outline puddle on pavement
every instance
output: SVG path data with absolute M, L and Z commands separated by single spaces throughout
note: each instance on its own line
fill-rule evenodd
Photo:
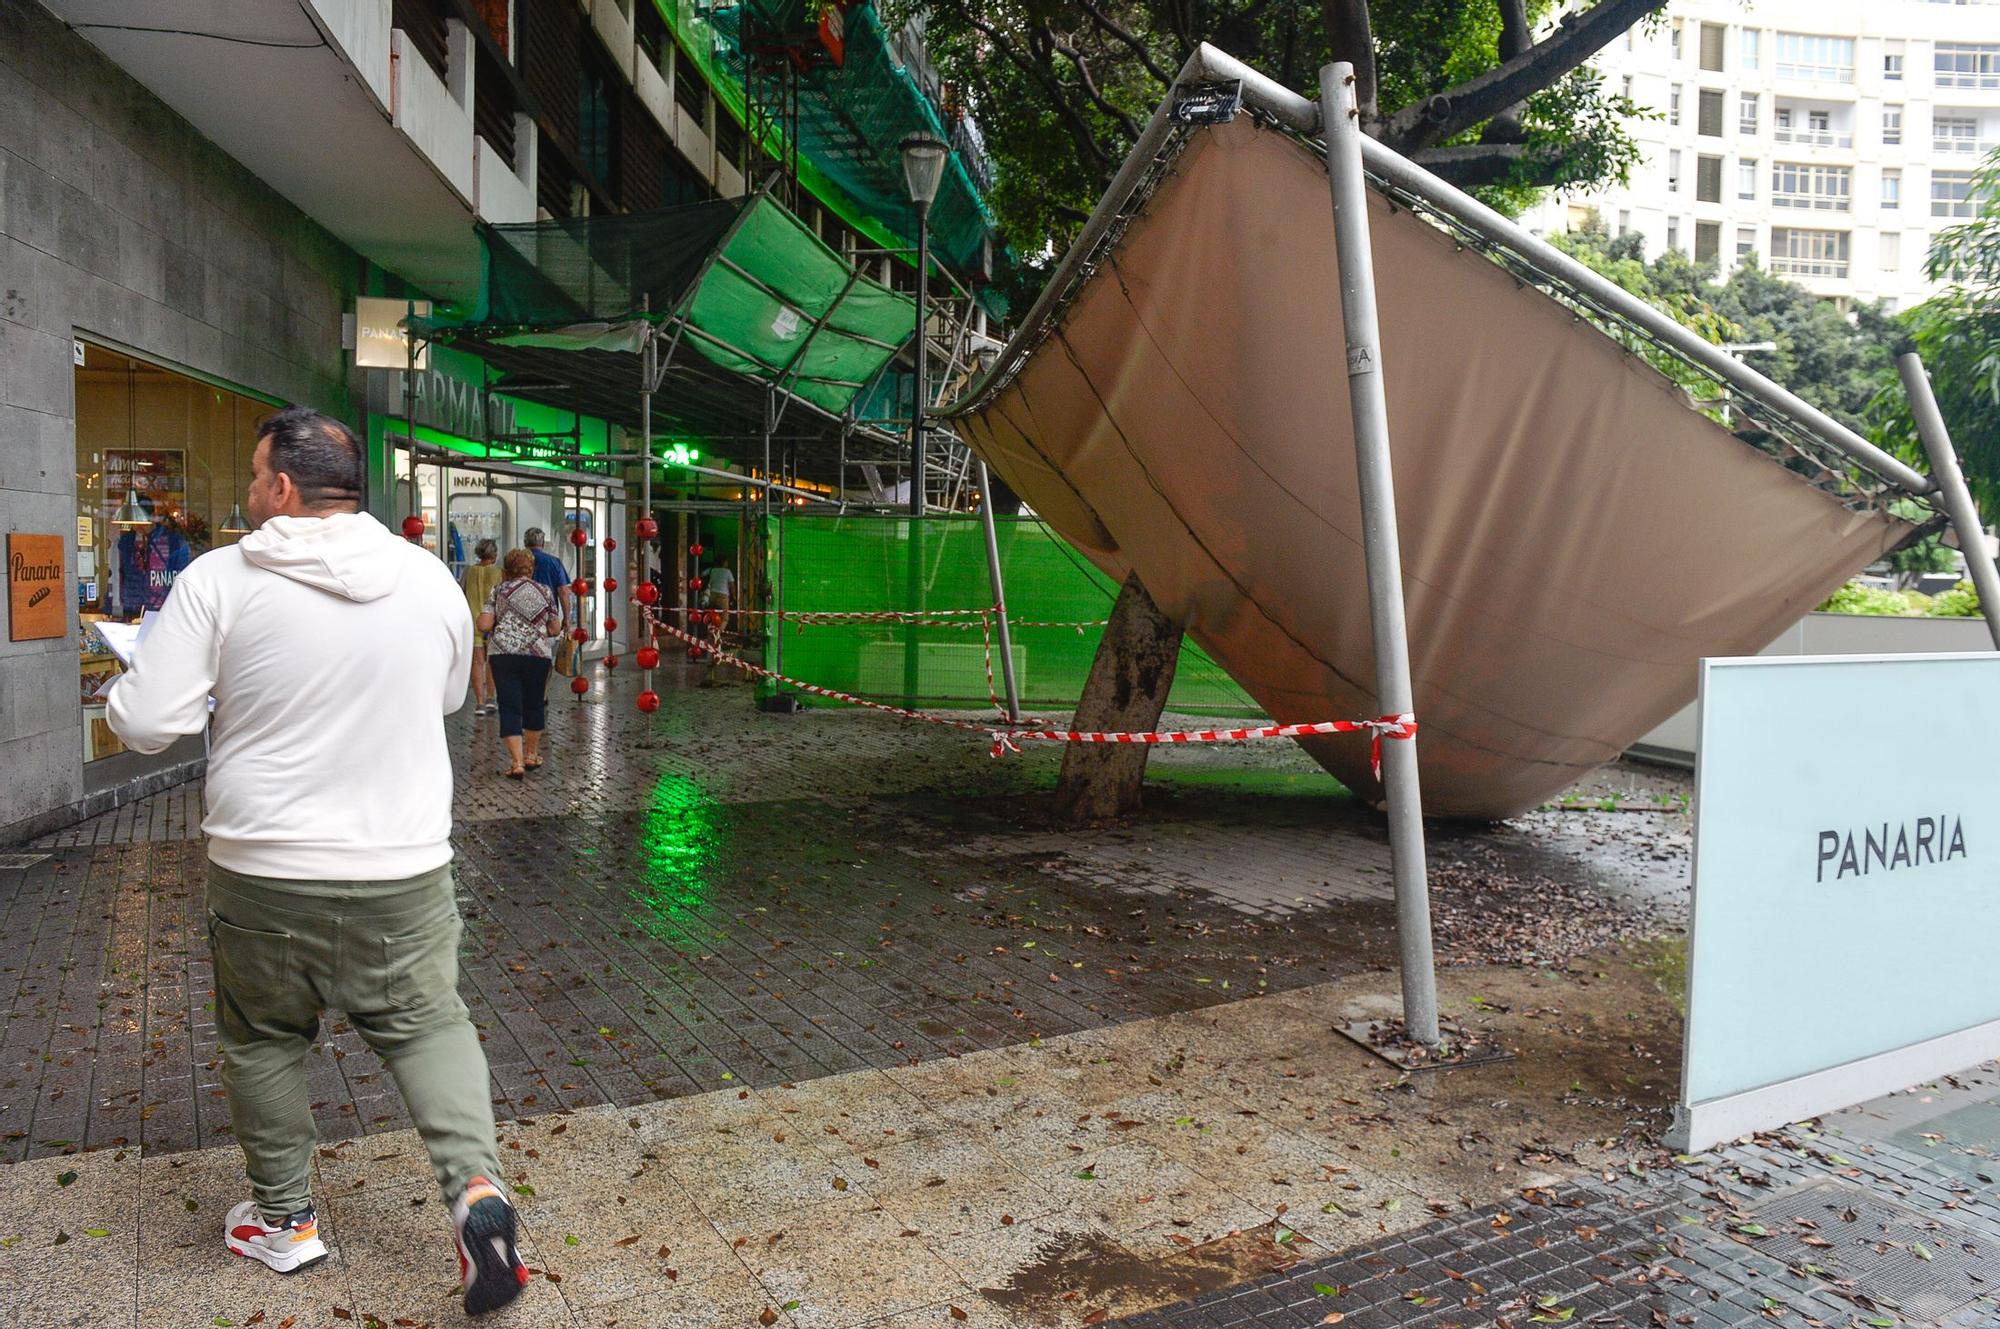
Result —
M 1274 1272 L 1281 1272 L 1319 1250 L 1298 1233 L 1281 1242 L 1277 1239 L 1290 1231 L 1274 1223 L 1236 1232 L 1164 1258 L 1145 1259 L 1100 1233 L 1072 1232 L 1055 1235 L 1000 1286 L 980 1289 L 982 1295 L 997 1306 L 1039 1325 L 1090 1324 L 1127 1316 L 1224 1289 Z

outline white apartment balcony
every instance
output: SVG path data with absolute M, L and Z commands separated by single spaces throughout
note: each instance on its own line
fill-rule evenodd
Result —
M 535 153 L 533 122 L 498 110 L 514 131 L 505 151 L 474 125 L 474 39 L 462 24 L 450 27 L 450 78 L 442 77 L 413 46 L 411 35 L 392 26 L 391 0 L 301 0 L 296 4 L 244 4 L 218 0 L 155 0 L 144 7 L 144 24 L 132 22 L 133 6 L 120 0 L 44 0 L 46 6 L 252 173 L 349 246 L 438 298 L 469 303 L 478 293 L 480 253 L 473 222 L 533 220 Z
M 1775 143 L 1792 145 L 1831 148 L 1853 148 L 1853 135 L 1851 131 L 1839 131 L 1798 127 L 1775 127 L 1772 132 L 1772 138 Z

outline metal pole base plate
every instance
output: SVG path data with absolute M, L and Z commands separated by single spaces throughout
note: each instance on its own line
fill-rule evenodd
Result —
M 1507 1062 L 1516 1059 L 1515 1053 L 1487 1037 L 1448 1023 L 1441 1025 L 1442 1042 L 1436 1047 L 1427 1047 L 1408 1039 L 1401 1019 L 1360 1019 L 1349 1023 L 1334 1025 L 1334 1030 L 1373 1055 L 1403 1070 L 1416 1071 L 1462 1068 Z

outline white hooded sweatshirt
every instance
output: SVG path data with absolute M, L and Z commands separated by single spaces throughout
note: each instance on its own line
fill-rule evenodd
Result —
M 360 512 L 322 518 L 276 516 L 236 544 L 203 554 L 182 571 L 129 671 L 110 693 L 108 722 L 129 747 L 153 753 L 208 723 L 207 698 L 215 697 L 204 826 L 211 862 L 246 875 L 303 880 L 390 880 L 420 875 L 450 862 L 452 775 L 442 717 L 465 703 L 473 629 L 464 596 L 438 558 L 391 533 L 370 515 Z

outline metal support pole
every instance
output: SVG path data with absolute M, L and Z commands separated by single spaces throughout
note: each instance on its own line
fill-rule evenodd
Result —
M 916 334 L 914 339 L 915 367 L 911 435 L 910 471 L 911 477 L 910 511 L 912 516 L 922 517 L 926 510 L 925 486 L 927 463 L 927 447 L 925 432 L 927 347 L 926 338 L 926 299 L 928 280 L 928 203 L 918 203 L 918 244 L 915 304 Z
M 1019 724 L 1022 715 L 1011 647 L 1011 634 L 994 515 L 990 476 L 986 462 L 982 458 L 977 460 L 977 471 L 980 494 L 980 511 L 997 622 L 997 635 L 1009 722 Z
M 641 518 L 652 519 L 652 399 L 657 380 L 655 365 L 657 353 L 657 327 L 647 320 L 642 343 L 641 366 L 642 377 L 640 407 L 641 459 Z M 639 588 L 650 583 L 650 541 L 638 539 L 636 572 L 632 593 L 636 598 Z M 641 669 L 641 691 L 652 691 L 652 671 Z M 642 645 L 651 646 L 655 638 L 649 626 L 642 639 Z M 642 317 L 650 311 L 650 294 L 642 297 Z
M 1927 455 L 1932 476 L 1963 553 L 1970 578 L 1977 592 L 1982 612 L 1996 647 L 2000 650 L 2000 572 L 1988 552 L 1985 531 L 1919 355 L 1913 349 L 1898 356 L 1898 369 L 1911 407 L 1916 429 Z
M 416 360 L 414 320 L 414 300 L 407 303 L 404 330 L 406 343 L 405 414 L 409 459 L 408 474 L 409 496 L 409 515 L 422 516 L 422 508 L 417 476 L 417 437 L 415 432 L 414 411 Z
M 1346 341 L 1345 351 L 1361 505 L 1378 703 L 1382 715 L 1414 714 L 1390 448 L 1359 119 L 1351 64 L 1339 62 L 1321 68 L 1320 85 Z M 1384 742 L 1382 757 L 1391 844 L 1405 1025 L 1410 1039 L 1427 1046 L 1440 1042 L 1417 751 L 1414 738 Z

